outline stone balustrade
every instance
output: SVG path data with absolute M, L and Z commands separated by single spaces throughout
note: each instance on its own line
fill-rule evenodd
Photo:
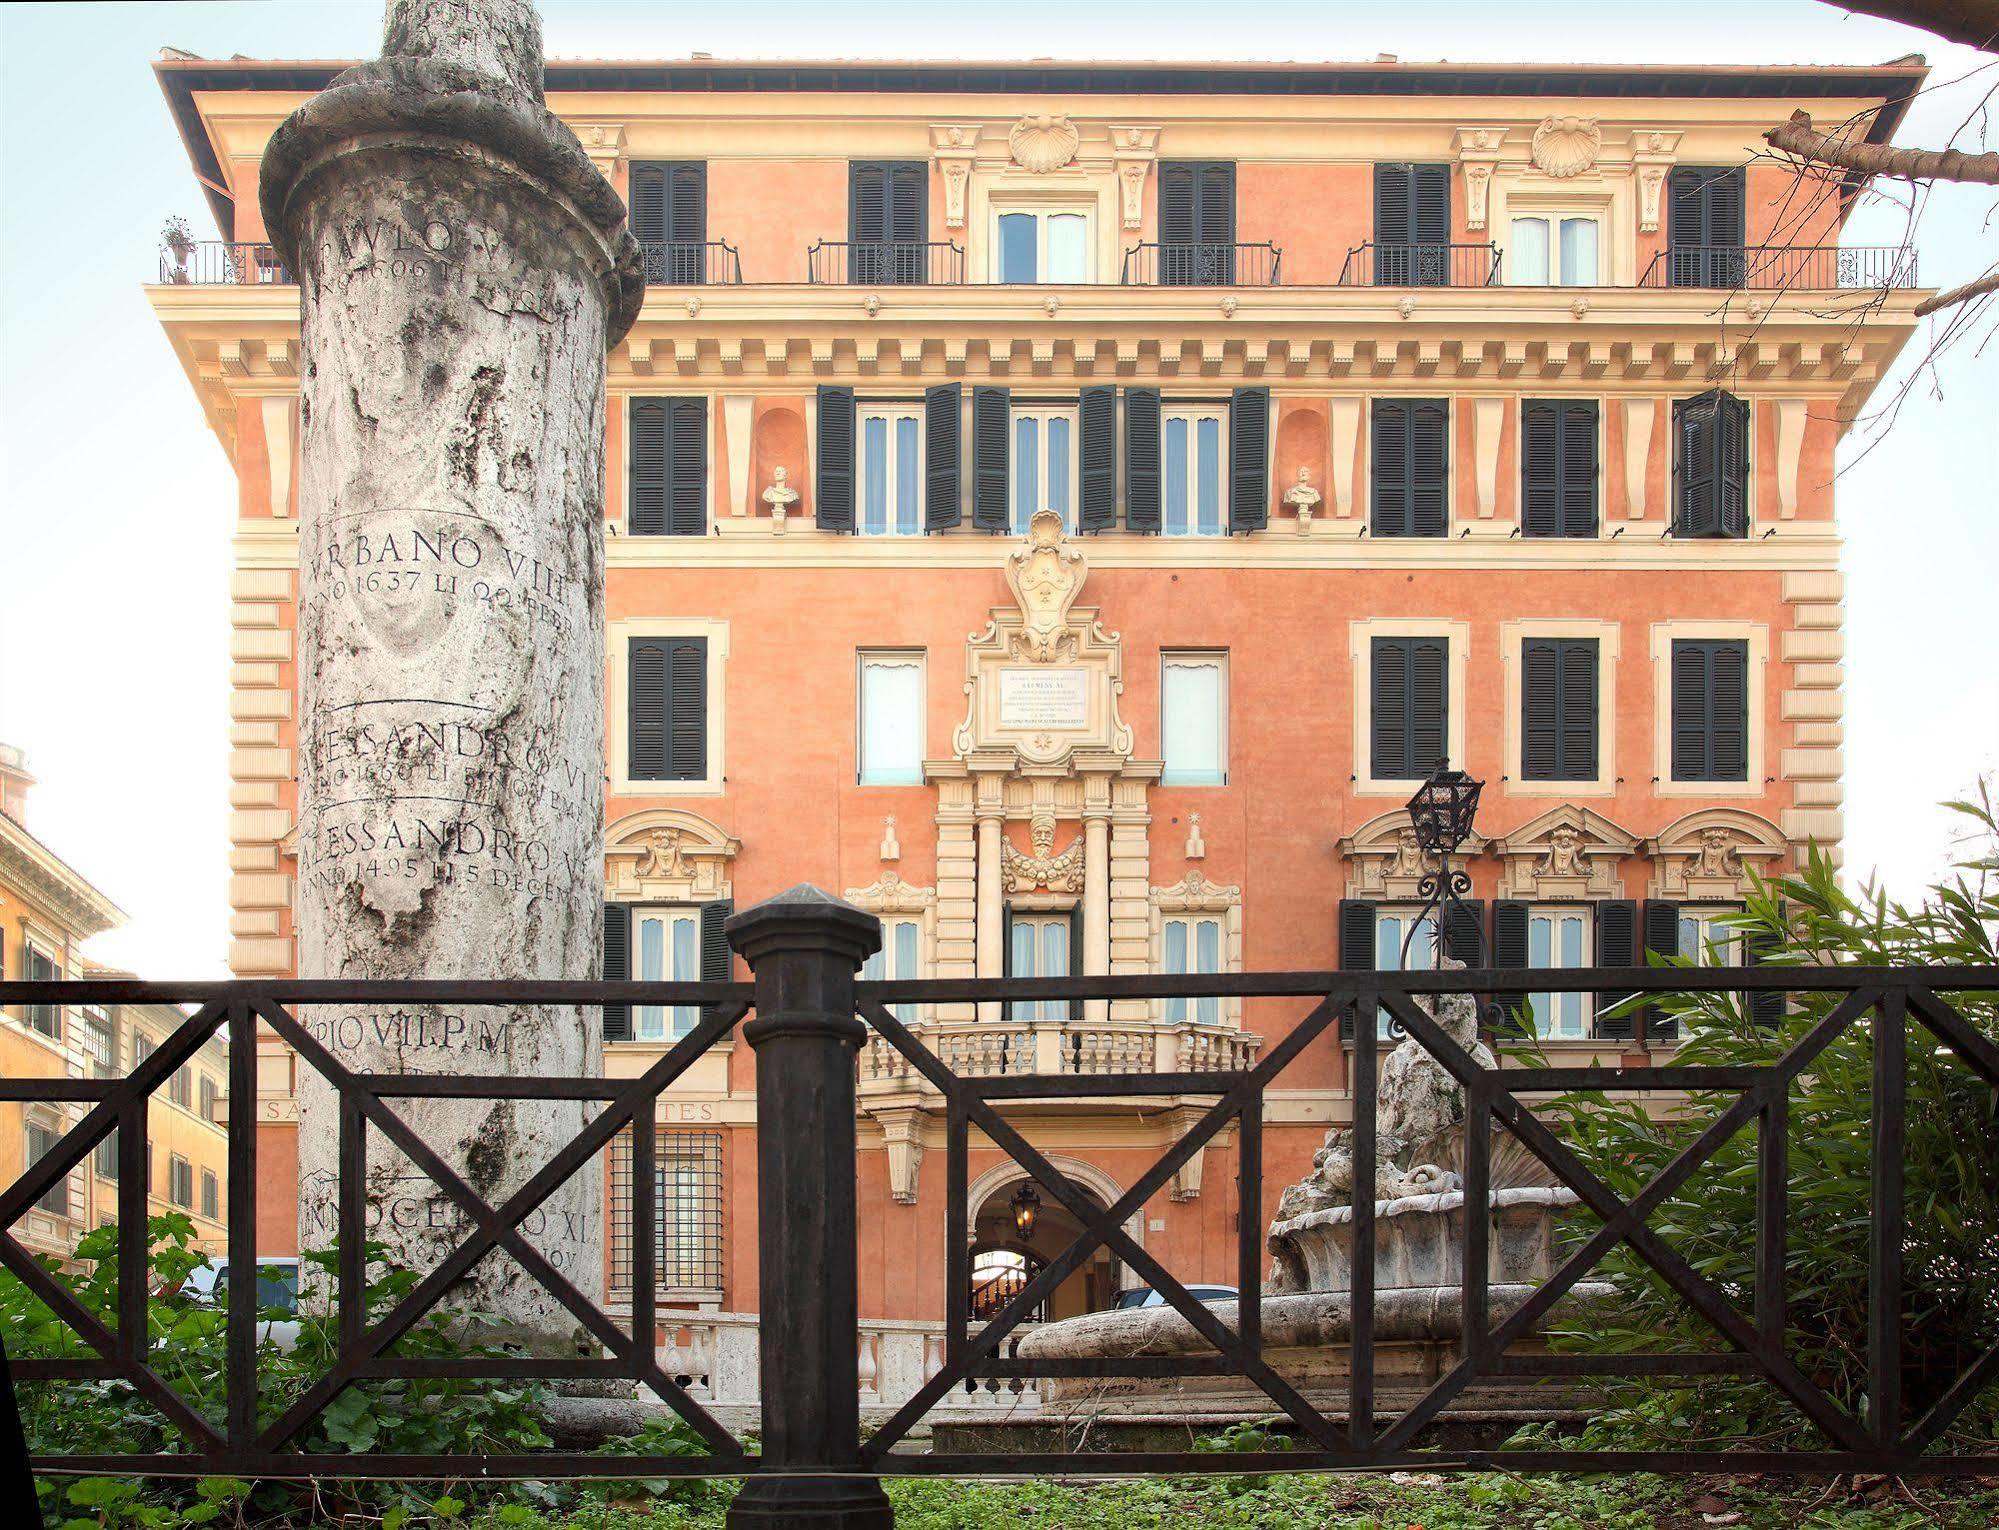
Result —
M 1239 1071 L 1251 1067 L 1260 1053 L 1263 1038 L 1226 1027 L 1194 1023 L 1096 1022 L 1065 1020 L 917 1023 L 909 1027 L 956 1075 L 974 1077 L 1054 1074 L 1076 1076 L 1109 1075 L 1148 1071 L 1209 1073 Z M 858 1056 L 858 1082 L 864 1097 L 905 1089 L 934 1092 L 890 1042 L 872 1031 Z

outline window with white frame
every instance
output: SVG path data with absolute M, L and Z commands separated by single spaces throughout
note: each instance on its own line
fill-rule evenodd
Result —
M 1085 284 L 1092 281 L 1091 213 L 1076 205 L 1033 206 L 1007 203 L 994 206 L 992 280 L 1010 284 Z
M 723 1286 L 722 1141 L 721 1133 L 661 1130 L 655 1136 L 655 1210 L 654 1249 L 655 1285 L 660 1290 L 719 1291 Z M 614 1288 L 629 1291 L 632 1281 L 632 1152 L 630 1130 L 620 1134 L 612 1155 L 611 1215 L 611 1281 Z
M 1741 917 L 1741 909 L 1733 905 L 1681 905 L 1678 911 L 1678 955 L 1696 966 L 1733 966 L 1743 964 L 1742 933 L 1729 922 Z
M 1530 911 L 1528 922 L 1528 967 L 1532 970 L 1562 970 L 1588 966 L 1592 923 L 1587 907 L 1538 907 Z M 1591 995 L 1581 992 L 1534 991 L 1528 996 L 1537 1036 L 1544 1038 L 1581 1039 L 1589 1034 Z
M 1224 653 L 1162 653 L 1161 726 L 1162 783 L 1170 785 L 1221 785 L 1226 783 L 1227 665 Z
M 1414 910 L 1399 911 L 1383 909 L 1377 912 L 1375 928 L 1375 971 L 1386 972 L 1426 970 L 1434 966 L 1435 924 L 1431 917 L 1418 918 Z M 1401 1029 L 1385 1006 L 1377 1014 L 1378 1034 L 1383 1038 L 1400 1039 Z
M 882 915 L 881 920 L 882 947 L 866 960 L 861 975 L 865 981 L 913 980 L 921 977 L 921 924 L 915 916 Z M 893 1014 L 905 1024 L 916 1023 L 919 1005 L 906 1001 L 888 1006 Z
M 874 406 L 863 401 L 857 408 L 857 488 L 855 530 L 862 535 L 920 535 L 923 531 L 923 412 L 915 406 Z
M 699 910 L 695 907 L 637 907 L 633 912 L 633 978 L 642 981 L 695 982 L 701 980 Z M 677 1040 L 689 1033 L 698 1020 L 699 1008 L 693 1005 L 638 1005 L 632 1008 L 635 1040 Z
M 923 778 L 925 690 L 924 659 L 921 653 L 865 652 L 859 657 L 858 780 L 861 785 L 922 784 Z
M 1065 529 L 1074 529 L 1073 511 L 1077 490 L 1077 409 L 1073 407 L 1040 408 L 1015 406 L 1010 413 L 1010 477 L 1013 499 L 1013 531 L 1025 535 L 1034 514 L 1043 509 L 1056 511 Z
M 1162 965 L 1164 973 L 1211 975 L 1222 972 L 1223 922 L 1221 915 L 1188 914 L 1165 917 L 1161 926 Z M 1168 1023 L 1180 1023 L 1190 1019 L 1205 1026 L 1219 1023 L 1220 999 L 1212 995 L 1190 999 L 1183 995 L 1166 999 L 1164 1017 Z
M 1015 978 L 1071 976 L 1073 969 L 1073 917 L 1070 911 L 1047 913 L 1016 912 L 1010 915 L 1008 933 L 1008 975 Z M 1069 1019 L 1071 1004 L 1066 999 L 1013 1002 L 1010 1018 L 1017 1021 Z
M 1227 530 L 1227 412 L 1224 406 L 1170 409 L 1163 410 L 1161 423 L 1162 529 L 1166 535 L 1224 535 Z
M 179 1155 L 171 1155 L 169 1162 L 169 1199 L 174 1205 L 191 1210 L 194 1203 L 194 1180 L 192 1164 L 187 1159 Z
M 1537 286 L 1600 286 L 1600 221 L 1594 216 L 1551 213 L 1540 215 L 1512 217 L 1505 265 L 1509 284 Z

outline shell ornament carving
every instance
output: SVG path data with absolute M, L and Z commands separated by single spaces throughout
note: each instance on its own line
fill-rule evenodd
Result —
M 1601 133 L 1597 119 L 1574 116 L 1551 116 L 1543 121 L 1534 132 L 1531 147 L 1533 162 L 1545 173 L 1557 179 L 1569 178 L 1595 167 L 1601 147 Z
M 1032 174 L 1046 174 L 1068 165 L 1075 157 L 1080 141 L 1080 134 L 1066 116 L 1025 116 L 1010 129 L 1008 140 L 1010 153 L 1016 163 Z

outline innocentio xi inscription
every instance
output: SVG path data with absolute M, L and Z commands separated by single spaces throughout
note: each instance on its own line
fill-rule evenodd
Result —
M 585 978 L 598 970 L 602 895 L 603 566 L 600 494 L 606 351 L 631 324 L 643 285 L 621 202 L 542 102 L 540 27 L 528 0 L 394 0 L 380 59 L 348 71 L 281 125 L 266 155 L 261 200 L 274 243 L 301 284 L 298 949 L 301 976 L 355 978 Z M 315 1040 L 357 1072 L 514 1075 L 523 1081 L 522 1099 L 395 1102 L 398 1114 L 475 1189 L 497 1204 L 582 1128 L 583 1105 L 532 1097 L 535 1078 L 601 1072 L 597 1014 L 528 1006 L 428 1007 L 316 1006 L 302 1016 Z M 369 1231 L 404 1265 L 427 1271 L 470 1231 L 470 1218 L 406 1157 L 371 1130 L 365 1199 Z M 599 1292 L 604 1236 L 599 1165 L 589 1165 L 522 1223 L 528 1242 L 586 1297 Z M 496 1315 L 543 1354 L 574 1348 L 575 1319 L 514 1259 L 495 1253 L 473 1267 L 462 1303 Z M 333 1238 L 339 1112 L 334 1092 L 308 1067 L 299 1081 L 300 1232 L 308 1249 Z

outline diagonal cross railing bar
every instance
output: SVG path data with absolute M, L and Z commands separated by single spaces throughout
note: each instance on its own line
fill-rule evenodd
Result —
M 1995 1088 L 1999 1090 L 1999 1046 L 1973 1029 L 1955 1007 L 1946 1002 L 1934 991 L 1921 987 L 1912 987 L 1906 991 L 1907 1004 L 1921 1022 L 1959 1058 Z
M 1726 1298 L 1642 1223 L 1642 1218 L 1763 1106 L 1769 1092 L 1783 1087 L 1877 998 L 1873 989 L 1853 992 L 1773 1065 L 1766 1084 L 1743 1095 L 1627 1204 L 1603 1184 L 1515 1096 L 1499 1070 L 1485 1070 L 1405 994 L 1385 993 L 1383 1002 L 1398 1021 L 1569 1188 L 1603 1219 L 1603 1226 L 1501 1325 L 1433 1386 L 1381 1438 L 1384 1449 L 1404 1446 L 1472 1381 L 1486 1374 L 1485 1362 L 1519 1339 L 1617 1242 L 1625 1242 L 1737 1349 L 1753 1356 L 1767 1375 L 1832 1439 L 1856 1449 L 1866 1446 L 1866 1433 L 1783 1354 L 1782 1347 L 1743 1320 Z M 1466 1278 L 1484 1284 L 1483 1267 L 1474 1275 L 1468 1249 Z M 1466 1218 L 1475 1219 L 1472 1187 L 1466 1194 Z
M 476 1229 L 353 1346 L 344 1346 L 333 1368 L 258 1436 L 261 1449 L 285 1444 L 356 1377 L 356 1366 L 395 1343 L 465 1273 L 494 1248 L 504 1248 L 640 1380 L 649 1385 L 720 1453 L 741 1455 L 742 1445 L 660 1368 L 649 1335 L 643 1349 L 568 1281 L 522 1235 L 517 1224 L 613 1140 L 642 1104 L 649 1108 L 659 1092 L 741 1019 L 748 1005 L 723 1006 L 614 1097 L 586 1127 L 496 1210 L 475 1191 L 381 1100 L 372 1095 L 278 1003 L 259 1001 L 257 1012 L 299 1051 L 300 1057 L 343 1093 L 352 1095 L 362 1113 L 472 1218 Z

